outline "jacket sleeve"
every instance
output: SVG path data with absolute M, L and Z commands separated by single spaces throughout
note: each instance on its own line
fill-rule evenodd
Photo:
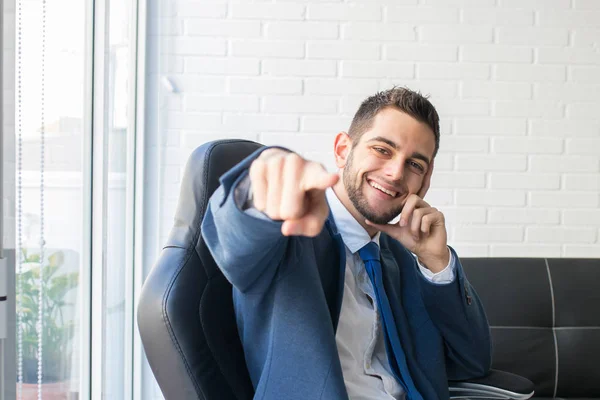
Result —
M 259 290 L 269 285 L 276 274 L 278 266 L 285 252 L 289 238 L 281 234 L 281 222 L 255 216 L 242 210 L 243 201 L 236 197 L 236 188 L 248 175 L 251 164 L 267 147 L 258 150 L 249 156 L 220 178 L 221 184 L 211 197 L 202 223 L 201 230 L 204 240 L 216 263 L 230 283 L 240 291 Z
M 485 312 L 477 294 L 466 278 L 460 260 L 452 248 L 452 250 L 456 263 L 456 279 L 451 284 L 437 285 L 421 277 L 421 284 L 424 301 L 433 322 L 442 334 L 446 349 L 446 367 L 449 380 L 462 380 L 485 376 L 491 368 L 491 356 L 492 352 L 490 330 Z

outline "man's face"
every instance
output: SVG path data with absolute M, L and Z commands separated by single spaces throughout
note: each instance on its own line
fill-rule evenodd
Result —
M 365 218 L 373 222 L 381 224 L 387 223 L 399 215 L 409 195 L 419 192 L 432 161 L 435 147 L 434 133 L 429 126 L 394 108 L 386 108 L 377 114 L 370 129 L 352 143 L 343 168 L 343 181 L 348 197 L 358 212 Z

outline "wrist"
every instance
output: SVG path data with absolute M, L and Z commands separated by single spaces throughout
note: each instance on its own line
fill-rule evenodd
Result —
M 433 273 L 438 273 L 445 269 L 449 265 L 450 259 L 450 251 L 446 246 L 445 251 L 436 254 L 418 255 L 417 256 L 421 264 Z

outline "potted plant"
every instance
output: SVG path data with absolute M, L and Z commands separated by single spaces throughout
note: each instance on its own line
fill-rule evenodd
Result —
M 74 335 L 75 327 L 73 317 L 66 316 L 65 311 L 74 304 L 68 302 L 68 293 L 78 286 L 78 272 L 61 273 L 60 269 L 64 262 L 64 253 L 60 251 L 53 252 L 42 264 L 39 254 L 22 249 L 22 272 L 16 276 L 20 281 L 20 290 L 17 294 L 17 313 L 20 317 L 20 324 L 17 328 L 21 331 L 22 347 L 23 377 L 23 398 L 27 399 L 29 391 L 36 395 L 38 379 L 37 375 L 39 356 L 38 340 L 39 304 L 40 286 L 42 290 L 43 311 L 42 316 L 43 325 L 42 334 L 42 359 L 44 392 L 45 398 L 64 399 L 64 395 L 54 396 L 47 392 L 55 392 L 57 383 L 66 381 L 70 378 L 71 370 L 71 342 Z M 40 283 L 40 268 L 43 263 L 42 281 Z

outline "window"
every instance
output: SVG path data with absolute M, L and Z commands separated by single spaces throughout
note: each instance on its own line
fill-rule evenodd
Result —
M 17 248 L 22 250 L 17 252 L 17 366 L 18 374 L 17 399 L 35 398 L 39 388 L 45 398 L 69 397 L 79 395 L 81 371 L 85 357 L 81 352 L 84 329 L 82 322 L 84 287 L 82 281 L 89 266 L 85 264 L 87 243 L 85 239 L 89 224 L 85 207 L 85 187 L 88 155 L 84 145 L 85 63 L 85 2 L 74 0 L 64 0 L 58 3 L 49 3 L 44 7 L 42 1 L 17 1 L 17 49 L 15 86 L 16 106 L 16 130 L 20 170 L 17 174 Z M 64 15 L 71 15 L 68 25 L 64 20 Z
M 17 289 L 17 399 L 35 399 L 41 391 L 43 399 L 103 398 L 128 399 L 133 396 L 134 311 L 134 268 L 136 209 L 135 175 L 137 76 L 137 0 L 63 0 L 56 2 L 37 0 L 16 0 L 16 21 L 17 52 L 15 81 L 17 153 L 17 247 L 19 251 Z

